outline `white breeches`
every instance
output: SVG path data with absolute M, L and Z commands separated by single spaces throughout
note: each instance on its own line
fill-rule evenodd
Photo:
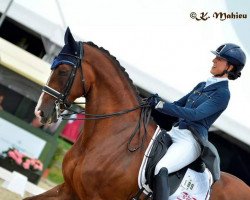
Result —
M 167 133 L 171 136 L 172 140 L 172 144 L 167 151 L 167 152 L 158 163 L 156 166 L 155 171 L 155 175 L 157 175 L 160 170 L 160 169 L 164 167 L 168 169 L 168 173 L 170 174 L 171 173 L 179 170 L 196 160 L 200 155 L 201 153 L 201 148 L 199 144 L 194 138 L 192 134 L 189 130 L 185 129 L 179 129 L 178 127 L 174 127 Z

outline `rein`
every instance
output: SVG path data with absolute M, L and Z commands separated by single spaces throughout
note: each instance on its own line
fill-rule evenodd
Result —
M 129 140 L 127 144 L 127 147 L 130 152 L 134 152 L 144 146 L 143 145 L 147 135 L 147 128 L 146 128 L 149 122 L 151 115 L 151 108 L 148 104 L 147 101 L 144 101 L 143 103 L 130 109 L 128 109 L 121 111 L 116 112 L 107 114 L 90 114 L 86 113 L 83 111 L 78 112 L 73 110 L 69 108 L 67 110 L 71 112 L 72 113 L 62 114 L 61 115 L 62 119 L 65 120 L 95 120 L 108 118 L 118 116 L 129 113 L 141 108 L 141 111 L 139 119 L 137 122 L 135 129 L 134 129 L 129 138 Z M 131 146 L 131 143 L 137 132 L 140 136 L 141 128 L 142 126 L 144 131 L 140 144 L 138 146 L 134 147 Z M 80 113 L 84 114 L 86 116 L 91 116 L 91 118 L 65 118 L 65 116 L 69 116 L 73 114 L 80 114 Z
M 130 109 L 127 109 L 120 111 L 107 114 L 93 114 L 85 113 L 85 111 L 76 111 L 69 108 L 65 109 L 68 111 L 70 111 L 70 113 L 64 114 L 59 115 L 61 116 L 63 120 L 94 120 L 103 119 L 111 117 L 118 116 L 129 113 L 130 112 L 134 111 L 140 108 L 143 108 L 148 107 L 147 103 L 145 102 L 141 104 Z M 86 116 L 91 116 L 91 118 L 76 118 L 66 117 L 71 115 L 73 114 L 84 114 Z M 84 104 L 86 103 L 82 103 L 80 104 Z

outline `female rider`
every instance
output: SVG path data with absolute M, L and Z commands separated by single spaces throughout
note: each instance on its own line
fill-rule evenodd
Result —
M 153 200 L 167 200 L 169 197 L 169 185 L 166 177 L 171 173 L 181 169 L 197 159 L 201 153 L 201 147 L 190 130 L 195 130 L 200 138 L 204 140 L 208 140 L 208 130 L 215 121 L 227 107 L 230 97 L 230 92 L 228 86 L 228 80 L 234 80 L 241 76 L 241 71 L 246 63 L 246 58 L 245 54 L 239 46 L 231 43 L 227 43 L 222 45 L 212 52 L 216 56 L 213 60 L 213 65 L 210 72 L 213 76 L 206 81 L 200 83 L 189 93 L 177 101 L 170 103 L 161 101 L 158 95 L 153 95 L 151 100 L 150 105 L 159 111 L 165 114 L 176 117 L 179 119 L 169 132 L 168 132 L 172 139 L 172 143 L 167 152 L 158 163 L 155 169 L 154 186 L 153 191 L 154 189 Z

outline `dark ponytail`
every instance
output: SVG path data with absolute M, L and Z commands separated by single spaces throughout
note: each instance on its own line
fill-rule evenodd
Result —
M 233 69 L 232 70 L 227 72 L 228 76 L 228 79 L 231 80 L 235 80 L 241 76 L 241 72 L 239 71 L 238 71 L 237 67 L 233 66 Z

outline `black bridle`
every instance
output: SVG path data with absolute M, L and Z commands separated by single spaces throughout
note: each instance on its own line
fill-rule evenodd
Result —
M 84 96 L 86 93 L 85 80 L 81 64 L 83 57 L 83 43 L 79 41 L 78 45 L 80 49 L 79 56 L 65 53 L 59 53 L 59 55 L 63 55 L 68 57 L 72 57 L 78 60 L 77 61 L 76 65 L 72 65 L 72 70 L 64 90 L 60 92 L 52 88 L 46 84 L 43 88 L 42 91 L 50 95 L 55 98 L 56 98 L 55 102 L 55 106 L 57 119 L 61 117 L 66 120 L 95 120 L 108 118 L 125 114 L 132 112 L 141 108 L 140 116 L 136 126 L 129 139 L 128 144 L 128 149 L 131 153 L 135 151 L 142 147 L 146 138 L 147 134 L 147 130 L 146 128 L 149 122 L 151 114 L 151 108 L 148 103 L 148 101 L 143 100 L 139 105 L 129 109 L 108 114 L 91 114 L 81 112 L 77 112 L 71 109 L 71 104 L 68 100 L 69 94 L 76 76 L 77 69 L 80 68 L 82 77 L 82 81 L 84 90 Z M 137 132 L 140 134 L 140 130 L 143 125 L 144 132 L 141 143 L 136 147 L 131 148 L 131 143 Z M 90 116 L 91 117 L 81 119 L 65 117 L 74 114 L 78 114 L 82 113 L 86 116 Z M 61 114 L 61 105 L 66 110 L 71 112 L 66 114 Z
M 72 69 L 66 85 L 65 88 L 62 93 L 52 88 L 46 84 L 43 88 L 42 91 L 56 98 L 55 104 L 56 114 L 57 112 L 57 117 L 58 119 L 61 115 L 61 106 L 63 106 L 66 110 L 70 108 L 71 104 L 68 100 L 68 97 L 74 81 L 75 79 L 76 73 L 78 68 L 80 68 L 82 77 L 82 81 L 84 89 L 84 93 L 85 91 L 85 82 L 84 75 L 82 71 L 81 63 L 83 56 L 83 43 L 81 42 L 78 43 L 80 54 L 79 52 L 79 56 L 74 55 L 66 53 L 59 53 L 59 55 L 67 56 L 68 57 L 72 57 L 76 59 L 77 59 L 77 63 L 74 65 L 72 65 Z

